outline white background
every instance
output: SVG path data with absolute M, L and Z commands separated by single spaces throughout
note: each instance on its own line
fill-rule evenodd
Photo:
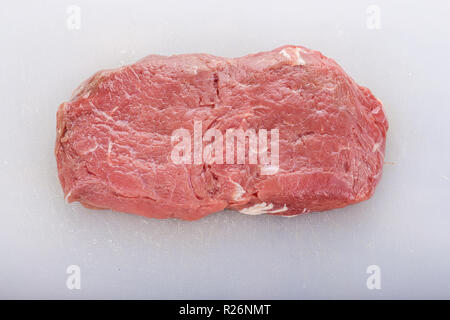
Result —
M 450 1 L 280 1 L 85 1 L 68 1 L 4 1 L 0 13 L 0 111 L 0 298 L 366 298 L 450 298 L 450 131 L 449 127 Z M 338 210 L 295 217 L 290 219 L 267 216 L 247 216 L 229 211 L 218 213 L 195 222 L 150 219 L 107 211 L 88 210 L 77 204 L 65 204 L 59 183 L 53 154 L 57 108 L 83 80 L 98 70 L 132 63 L 148 54 L 205 53 L 233 57 L 272 49 L 285 44 L 299 44 L 318 50 L 335 59 L 359 83 L 368 87 L 383 101 L 390 125 L 383 177 L 373 198 L 363 203 Z M 381 290 L 368 290 L 366 268 L 373 263 L 381 268 Z M 68 290 L 66 269 L 70 264 L 81 267 L 81 290 Z M 366 8 L 374 4 L 380 9 L 381 29 L 368 29 Z M 69 5 L 77 5 L 81 10 L 81 29 L 71 30 L 67 26 Z

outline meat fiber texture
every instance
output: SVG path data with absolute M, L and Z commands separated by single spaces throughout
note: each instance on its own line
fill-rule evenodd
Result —
M 187 54 L 168 56 L 150 55 L 134 64 L 116 69 L 97 72 L 77 89 L 69 101 L 61 104 L 57 113 L 57 135 L 55 151 L 60 182 L 68 202 L 78 201 L 87 208 L 108 209 L 155 218 L 174 218 L 194 220 L 224 209 L 235 210 L 245 214 L 266 214 L 288 216 L 343 207 L 370 198 L 381 177 L 388 124 L 380 101 L 366 88 L 355 83 L 336 62 L 318 52 L 299 46 L 284 46 L 274 50 L 232 59 L 205 54 Z M 275 174 L 262 174 L 262 164 L 192 163 L 177 164 L 170 160 L 174 145 L 172 133 L 180 128 L 194 132 L 194 121 L 202 121 L 202 134 L 213 127 L 223 132 L 229 128 L 242 129 L 278 128 L 279 132 L 279 164 Z

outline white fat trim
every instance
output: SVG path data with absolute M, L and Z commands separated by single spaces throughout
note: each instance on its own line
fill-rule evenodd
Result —
M 280 54 L 281 54 L 288 59 L 294 64 L 292 65 L 306 65 L 306 63 L 304 59 L 302 57 L 300 53 L 300 48 L 297 48 L 293 50 L 293 54 L 292 56 L 290 53 L 288 53 L 287 49 L 291 49 L 290 51 L 292 51 L 292 49 L 291 48 L 281 49 Z
M 280 53 L 288 59 L 291 59 L 291 56 L 287 53 L 285 49 L 281 50 Z
M 302 57 L 300 53 L 300 49 L 298 47 L 295 51 L 296 59 L 296 65 L 306 65 L 306 63 Z
M 284 206 L 280 209 L 274 210 L 269 213 L 277 213 L 287 211 L 288 209 L 285 203 Z
M 67 204 L 68 202 L 68 200 L 72 193 L 72 190 L 70 190 L 67 194 L 64 199 Z
M 239 184 L 232 180 L 231 181 L 236 187 L 236 188 L 233 194 L 233 199 L 234 201 L 238 201 L 242 200 L 242 197 L 246 192 L 243 187 Z
M 256 215 L 272 213 L 276 213 L 283 212 L 288 210 L 288 209 L 285 203 L 283 207 L 283 208 L 271 211 L 272 208 L 273 210 L 273 203 L 268 204 L 265 202 L 261 202 L 263 203 L 256 204 L 251 207 L 240 210 L 239 212 L 244 214 L 251 215 Z

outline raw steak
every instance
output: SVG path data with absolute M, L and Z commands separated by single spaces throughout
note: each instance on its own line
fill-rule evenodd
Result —
M 77 89 L 70 100 L 60 105 L 57 115 L 57 127 L 56 154 L 59 176 L 67 201 L 78 201 L 88 208 L 104 208 L 156 218 L 175 218 L 194 220 L 227 208 L 247 214 L 270 214 L 287 216 L 342 207 L 368 199 L 372 194 L 381 176 L 388 123 L 383 112 L 382 103 L 366 88 L 355 83 L 336 62 L 315 51 L 299 46 L 285 46 L 274 50 L 232 59 L 203 54 L 165 56 L 151 55 L 132 65 L 96 73 Z M 194 121 L 201 122 L 201 134 L 213 128 L 224 134 L 227 129 L 279 130 L 279 164 L 272 174 L 262 173 L 268 163 L 249 164 L 249 155 L 245 155 L 245 163 L 174 163 L 171 157 L 176 141 L 172 138 L 173 131 L 182 128 L 194 133 Z

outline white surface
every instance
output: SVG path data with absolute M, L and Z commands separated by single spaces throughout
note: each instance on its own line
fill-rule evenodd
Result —
M 0 80 L 1 121 L 0 190 L 1 197 L 0 244 L 0 298 L 450 298 L 450 135 L 449 122 L 450 2 L 446 1 L 279 1 L 132 1 L 75 1 L 9 1 L 3 4 L 0 14 L 1 65 Z M 370 88 L 384 103 L 390 125 L 387 146 L 384 174 L 373 198 L 363 203 L 335 211 L 295 217 L 290 219 L 266 216 L 249 216 L 233 212 L 218 213 L 196 222 L 162 221 L 106 211 L 87 210 L 76 204 L 65 205 L 56 173 L 56 165 L 53 153 L 56 109 L 82 81 L 97 70 L 135 61 L 150 53 L 165 54 L 202 52 L 231 57 L 272 49 L 285 44 L 299 44 L 318 50 L 338 61 L 357 82 Z M 80 265 L 82 290 L 67 290 L 66 285 L 66 267 Z M 381 267 L 381 290 L 368 290 L 366 268 L 373 263 Z M 67 7 L 72 4 L 81 7 L 81 30 L 71 30 L 66 27 Z M 380 7 L 381 29 L 368 30 L 366 9 L 371 3 Z

